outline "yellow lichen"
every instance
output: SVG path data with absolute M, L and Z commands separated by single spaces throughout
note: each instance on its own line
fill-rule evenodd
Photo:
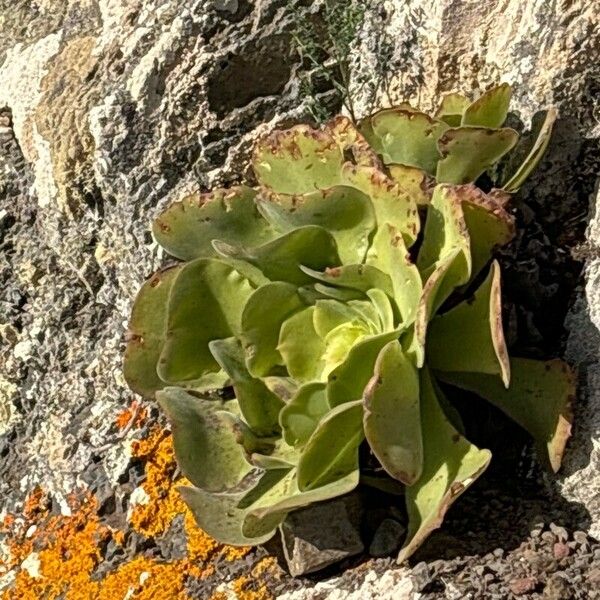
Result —
M 236 548 L 222 545 L 198 528 L 191 513 L 181 499 L 176 488 L 189 483 L 183 476 L 178 475 L 170 432 L 154 425 L 146 438 L 132 442 L 132 455 L 145 463 L 145 478 L 143 486 L 147 502 L 134 506 L 130 514 L 130 529 L 149 538 L 165 534 L 176 515 L 183 515 L 187 541 L 186 558 L 166 562 L 139 554 L 98 580 L 92 576 L 102 560 L 102 546 L 110 541 L 124 545 L 127 532 L 104 525 L 98 513 L 98 502 L 90 492 L 73 493 L 68 500 L 71 516 L 49 514 L 49 496 L 40 488 L 34 489 L 27 498 L 20 514 L 9 514 L 4 518 L 0 532 L 5 535 L 10 557 L 4 563 L 0 562 L 0 575 L 12 570 L 16 575 L 14 583 L 5 593 L 3 600 L 119 600 L 126 597 L 130 600 L 189 600 L 184 588 L 189 577 L 207 578 L 214 574 L 217 564 L 223 560 L 235 561 L 248 553 L 250 548 Z M 275 571 L 275 560 L 263 559 L 248 573 L 231 584 L 239 600 L 268 600 L 271 596 L 262 581 Z M 35 551 L 39 562 L 38 574 L 20 565 Z

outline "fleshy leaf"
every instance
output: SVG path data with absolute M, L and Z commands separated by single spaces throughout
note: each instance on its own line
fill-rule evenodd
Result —
M 498 161 L 509 151 L 514 147 L 518 138 L 517 132 L 510 128 L 492 129 L 477 127 L 461 127 L 447 130 L 438 142 L 441 158 L 437 165 L 437 172 L 436 176 L 438 183 L 450 183 L 461 184 L 475 181 L 480 175 Z
M 392 284 L 392 295 L 401 317 L 403 327 L 409 327 L 414 321 L 422 288 L 421 277 L 417 268 L 412 262 L 404 243 L 402 236 L 390 225 L 386 223 L 379 227 L 367 256 L 367 264 L 377 267 L 383 272 L 388 274 Z
M 344 185 L 355 187 L 370 197 L 376 217 L 377 222 L 379 226 L 387 222 L 396 228 L 404 237 L 406 245 L 410 247 L 415 241 L 419 232 L 420 224 L 417 207 L 417 199 L 413 197 L 397 183 L 380 170 L 376 168 L 360 166 L 348 162 L 343 165 L 342 178 Z
M 285 320 L 305 306 L 300 298 L 294 285 L 284 282 L 272 282 L 258 288 L 249 298 L 243 310 L 241 324 L 242 332 L 241 336 L 246 354 L 246 360 L 249 372 L 256 377 L 266 376 L 274 366 L 283 365 L 283 360 L 277 348 L 281 326 Z
M 174 267 L 158 272 L 146 281 L 140 289 L 133 305 L 127 335 L 127 344 L 125 352 L 123 368 L 124 376 L 130 388 L 137 393 L 147 398 L 154 398 L 154 393 L 165 386 L 164 382 L 158 377 L 157 366 L 165 338 L 165 333 L 167 322 L 167 306 L 169 294 L 174 280 L 179 273 L 180 267 Z
M 452 127 L 456 127 L 460 126 L 462 120 L 462 116 L 465 110 L 470 104 L 469 100 L 461 94 L 455 92 L 451 92 L 443 96 L 439 106 L 435 114 L 435 117 L 445 122 Z
M 509 84 L 504 83 L 489 90 L 468 106 L 464 112 L 462 119 L 462 125 L 495 128 L 501 127 L 507 117 L 512 91 Z
M 277 348 L 283 358 L 290 375 L 300 382 L 319 381 L 324 367 L 322 357 L 325 350 L 324 343 L 315 330 L 313 322 L 315 307 L 311 306 L 295 314 L 282 324 Z
M 312 434 L 322 417 L 329 411 L 329 407 L 326 396 L 324 383 L 309 383 L 300 387 L 294 397 L 282 410 L 280 414 L 280 423 L 285 441 L 292 446 L 303 446 Z
M 394 478 L 410 486 L 419 479 L 422 470 L 423 454 L 419 393 L 419 376 L 416 367 L 404 354 L 399 342 L 395 340 L 387 344 L 380 353 L 377 359 L 373 376 L 365 390 L 364 399 L 364 427 L 365 435 L 371 449 L 387 473 Z
M 375 218 L 372 205 L 367 195 L 357 189 L 345 186 L 338 186 L 329 189 L 299 196 L 292 196 L 264 193 L 259 199 L 258 206 L 265 218 L 276 231 L 284 233 L 306 225 L 318 225 L 330 232 L 336 241 L 339 255 L 343 263 L 351 263 L 362 262 L 369 244 L 369 237 L 375 226 Z
M 526 158 L 516 171 L 503 186 L 503 190 L 510 193 L 516 193 L 536 167 L 544 154 L 548 146 L 551 137 L 553 126 L 558 114 L 555 107 L 550 107 L 547 112 L 543 123 L 533 146 Z
M 404 192 L 419 206 L 424 206 L 428 204 L 430 199 L 429 186 L 432 179 L 425 171 L 416 167 L 398 164 L 389 164 L 387 166 L 392 180 L 397 183 Z
M 248 280 L 227 264 L 215 259 L 197 259 L 183 266 L 173 283 L 169 299 L 166 339 L 158 365 L 158 374 L 163 381 L 175 384 L 184 382 L 186 387 L 192 386 L 204 376 L 213 374 L 219 370 L 219 366 L 210 352 L 208 344 L 211 340 L 229 337 L 240 333 L 242 308 L 253 290 Z
M 170 254 L 180 259 L 187 261 L 203 257 L 215 257 L 216 253 L 211 243 L 214 238 L 250 246 L 261 245 L 274 237 L 274 232 L 258 211 L 254 201 L 256 192 L 248 187 L 240 186 L 229 189 L 217 189 L 207 194 L 195 194 L 171 205 L 156 219 L 153 225 L 154 236 L 160 245 Z
M 343 153 L 352 153 L 352 162 L 359 165 L 379 167 L 380 163 L 377 153 L 372 147 L 350 119 L 342 115 L 338 115 L 329 120 L 325 125 L 325 130 L 329 133 L 339 146 Z
M 493 196 L 486 194 L 472 184 L 452 187 L 448 189 L 448 194 L 454 196 L 457 202 L 461 203 L 465 222 L 469 235 L 471 256 L 472 258 L 471 281 L 489 261 L 495 249 L 506 245 L 514 236 L 515 231 L 514 218 L 497 202 Z
M 268 470 L 275 469 L 290 469 L 296 466 L 299 458 L 299 452 L 292 446 L 286 443 L 285 439 L 278 438 L 269 448 L 253 453 L 250 458 L 250 462 L 254 465 L 262 469 Z
M 415 337 L 420 346 L 424 345 L 427 324 L 431 317 L 455 289 L 469 281 L 472 267 L 469 236 L 461 204 L 452 192 L 452 186 L 440 185 L 435 188 L 428 210 L 423 242 L 417 260 L 417 266 L 425 283 L 418 306 L 415 329 Z M 417 366 L 421 366 L 420 359 Z
M 209 535 L 224 544 L 239 546 L 244 546 L 261 544 L 269 540 L 274 534 L 278 525 L 282 519 L 266 520 L 262 522 L 249 533 L 243 531 L 244 522 L 250 511 L 249 506 L 237 507 L 249 496 L 256 501 L 274 487 L 280 484 L 281 480 L 286 477 L 287 471 L 283 469 L 266 471 L 264 474 L 253 476 L 249 482 L 244 482 L 240 490 L 233 493 L 225 493 L 217 494 L 208 492 L 198 488 L 183 486 L 178 488 L 182 497 L 192 512 L 199 527 Z
M 340 325 L 329 332 L 324 340 L 325 346 L 325 350 L 323 355 L 325 366 L 324 365 L 323 376 L 325 377 L 344 361 L 352 347 L 368 336 L 373 334 L 366 323 L 359 321 L 355 321 Z
M 316 130 L 306 125 L 298 125 L 287 130 L 276 130 L 258 142 L 253 153 L 252 163 L 256 176 L 260 184 L 278 193 L 289 194 L 302 194 L 332 187 L 340 183 L 341 168 L 344 161 L 343 151 L 330 133 L 324 130 Z
M 394 311 L 389 296 L 379 289 L 368 290 L 367 294 L 376 310 L 379 317 L 380 326 L 376 333 L 389 331 L 393 330 L 395 327 Z
M 413 330 L 406 335 L 406 340 L 402 342 L 409 354 L 413 357 L 418 368 L 423 367 L 425 356 L 425 341 L 429 322 L 439 306 L 443 303 L 443 299 L 448 296 L 451 290 L 464 283 L 463 278 L 465 260 L 459 247 L 452 252 L 445 255 L 443 260 L 438 261 L 434 270 L 424 286 L 418 307 Z
M 448 255 L 453 253 L 458 249 L 464 258 L 464 272 L 459 284 L 466 283 L 471 270 L 471 260 L 469 234 L 465 221 L 461 203 L 453 191 L 453 186 L 445 185 L 438 185 L 435 189 L 428 209 L 423 241 L 417 260 L 417 266 L 425 282 L 435 269 L 437 264 L 444 261 Z
M 242 415 L 254 433 L 260 436 L 270 436 L 276 434 L 279 430 L 278 418 L 279 412 L 284 405 L 283 401 L 274 394 L 265 384 L 262 380 L 252 377 L 247 370 L 243 350 L 239 341 L 234 337 L 209 342 L 209 348 L 215 359 L 231 379 Z
M 355 289 L 339 287 L 335 287 L 330 285 L 326 285 L 322 283 L 315 283 L 314 286 L 315 291 L 320 294 L 324 298 L 330 298 L 342 302 L 348 302 L 352 300 L 360 300 L 365 298 L 365 294 Z
M 186 477 L 196 486 L 211 492 L 222 492 L 238 484 L 252 469 L 246 459 L 243 446 L 238 443 L 235 429 L 230 426 L 232 422 L 219 414 L 224 405 L 216 400 L 206 400 L 195 397 L 180 388 L 170 387 L 156 393 L 158 402 L 167 415 L 171 424 L 175 453 L 179 466 Z
M 373 150 L 379 155 L 383 156 L 385 149 L 383 145 L 382 141 L 373 129 L 373 125 L 371 116 L 367 116 L 359 122 L 359 129 L 361 133 L 367 141 Z
M 366 338 L 352 347 L 345 361 L 329 374 L 327 385 L 327 397 L 329 405 L 333 407 L 362 398 L 365 388 L 372 376 L 375 362 L 380 351 L 387 343 L 399 337 L 400 329 Z
M 433 119 L 424 113 L 408 110 L 392 108 L 382 110 L 371 117 L 373 130 L 380 139 L 384 150 L 383 155 L 385 163 L 399 163 L 420 168 L 431 174 L 435 174 L 439 155 L 437 141 L 448 128 L 446 123 Z
M 510 362 L 511 374 L 511 384 L 506 390 L 498 377 L 479 373 L 439 372 L 439 378 L 453 385 L 473 392 L 484 398 L 501 410 L 525 429 L 534 438 L 541 460 L 555 472 L 559 470 L 566 443 L 571 434 L 572 406 L 575 399 L 576 382 L 575 373 L 567 364 L 560 360 L 541 361 L 521 358 L 512 358 Z
M 286 281 L 299 286 L 313 281 L 300 270 L 299 266 L 304 265 L 312 269 L 321 270 L 339 265 L 340 261 L 335 240 L 326 230 L 318 226 L 305 226 L 289 232 L 264 245 L 251 249 L 246 249 L 219 241 L 213 241 L 213 245 L 221 256 L 244 260 L 258 267 L 269 280 L 276 281 Z
M 388 275 L 374 266 L 366 264 L 351 264 L 338 267 L 329 268 L 323 272 L 303 266 L 300 268 L 304 273 L 310 276 L 314 279 L 330 285 L 348 288 L 360 291 L 365 292 L 372 288 L 377 288 L 382 290 L 386 293 L 391 296 L 393 293 L 392 283 Z
M 298 484 L 297 470 L 289 471 L 282 480 L 252 506 L 244 522 L 244 531 L 262 531 L 275 521 L 281 522 L 289 512 L 317 502 L 323 501 L 343 495 L 355 489 L 359 481 L 359 471 L 357 468 L 344 476 L 336 479 L 330 483 L 313 489 L 301 491 Z
M 362 421 L 363 407 L 362 399 L 335 407 L 322 419 L 304 447 L 297 468 L 298 488 L 303 491 L 311 490 L 330 484 L 355 472 L 358 466 L 358 448 L 364 437 Z
M 354 307 L 355 303 L 366 304 L 360 301 L 353 301 L 346 303 L 331 299 L 323 299 L 317 301 L 315 305 L 315 310 L 313 314 L 313 322 L 315 330 L 322 339 L 326 337 L 328 333 L 340 325 L 358 319 L 361 315 Z
M 510 377 L 510 365 L 503 333 L 502 318 L 502 308 L 499 264 L 494 260 L 487 277 L 472 297 L 460 303 L 447 312 L 437 317 L 430 323 L 427 339 L 427 361 L 431 368 L 447 371 L 454 371 L 484 373 L 500 376 L 505 386 L 509 387 Z
M 402 563 L 415 552 L 432 531 L 440 527 L 447 510 L 460 494 L 468 488 L 487 467 L 491 458 L 491 453 L 487 450 L 481 450 L 467 440 L 454 428 L 445 415 L 438 401 L 427 369 L 422 369 L 420 383 L 422 428 L 426 434 L 423 438 L 423 469 L 420 479 L 414 484 L 406 488 L 405 497 L 409 520 L 409 526 L 406 541 L 398 556 L 398 562 Z

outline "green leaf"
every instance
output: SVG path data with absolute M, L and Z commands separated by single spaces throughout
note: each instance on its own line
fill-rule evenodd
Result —
M 380 351 L 387 343 L 399 337 L 401 329 L 365 338 L 352 347 L 345 361 L 333 370 L 328 376 L 327 389 L 327 397 L 329 405 L 333 407 L 362 398 L 365 389 L 373 374 L 375 362 Z
M 421 374 L 421 410 L 422 428 L 426 434 L 423 439 L 423 454 L 424 458 L 422 475 L 415 484 L 406 488 L 405 497 L 409 520 L 409 526 L 406 541 L 398 556 L 398 562 L 402 563 L 415 552 L 432 531 L 440 527 L 446 512 L 456 498 L 466 490 L 488 466 L 492 454 L 487 450 L 480 450 L 461 435 L 448 420 L 439 404 L 427 369 L 422 369 Z
M 419 479 L 422 470 L 423 454 L 419 393 L 419 377 L 418 372 L 411 360 L 406 357 L 398 341 L 394 340 L 386 345 L 381 351 L 377 359 L 373 375 L 365 391 L 364 398 L 364 429 L 366 438 L 372 451 L 388 474 L 394 478 L 410 486 Z
M 253 465 L 266 470 L 277 469 L 290 469 L 296 466 L 299 458 L 299 451 L 290 445 L 283 439 L 279 437 L 271 447 L 251 455 L 250 460 Z
M 270 436 L 279 432 L 278 420 L 280 411 L 285 403 L 272 392 L 268 388 L 262 380 L 252 377 L 247 370 L 242 348 L 238 340 L 234 337 L 211 341 L 208 346 L 215 359 L 230 377 L 232 382 L 242 415 L 253 432 L 259 436 Z
M 262 531 L 274 522 L 281 522 L 289 512 L 317 502 L 323 501 L 349 493 L 359 484 L 359 472 L 357 468 L 348 474 L 325 485 L 308 490 L 300 490 L 298 483 L 298 475 L 296 470 L 289 471 L 278 485 L 272 488 L 269 493 L 260 498 L 250 509 L 244 523 L 244 531 Z
M 355 125 L 348 117 L 342 115 L 338 115 L 329 120 L 325 125 L 325 129 L 334 139 L 344 154 L 350 153 L 355 164 L 367 166 L 378 166 L 380 163 L 376 151 L 371 146 L 363 135 Z
M 518 138 L 517 132 L 510 128 L 496 129 L 491 129 L 479 127 L 460 127 L 447 130 L 438 142 L 439 151 L 442 157 L 438 163 L 436 178 L 439 183 L 450 183 L 461 184 L 475 181 L 481 174 L 497 162 L 514 147 Z
M 360 121 L 358 125 L 361 133 L 367 141 L 372 149 L 379 155 L 383 155 L 385 149 L 383 145 L 382 140 L 376 134 L 373 129 L 373 125 L 371 116 L 368 116 Z
M 306 444 L 300 458 L 297 469 L 298 486 L 301 491 L 309 490 L 330 484 L 351 474 L 358 469 L 358 448 L 364 437 L 362 422 L 363 408 L 362 399 L 334 407 L 320 422 Z
M 217 494 L 208 492 L 198 488 L 183 486 L 178 488 L 180 494 L 194 515 L 197 525 L 206 533 L 223 544 L 238 546 L 258 545 L 268 541 L 274 534 L 278 525 L 282 519 L 270 520 L 266 519 L 255 527 L 250 533 L 243 531 L 244 522 L 251 510 L 246 505 L 241 509 L 237 506 L 249 497 L 257 500 L 271 489 L 279 484 L 282 478 L 286 477 L 287 471 L 282 469 L 268 471 L 263 474 L 255 476 L 248 482 L 244 482 L 240 490 L 234 493 L 225 493 Z
M 219 241 L 214 241 L 213 245 L 221 256 L 244 260 L 258 267 L 269 280 L 276 281 L 285 281 L 298 285 L 303 285 L 312 281 L 310 277 L 305 274 L 300 270 L 299 266 L 304 265 L 312 269 L 321 270 L 330 267 L 334 267 L 340 264 L 336 243 L 332 235 L 322 228 L 317 226 L 306 226 L 289 232 L 266 244 L 252 249 L 246 249 Z
M 324 343 L 315 331 L 313 322 L 315 306 L 311 306 L 295 314 L 282 324 L 277 348 L 283 358 L 289 373 L 292 377 L 300 382 L 319 381 L 325 365 L 322 357 L 325 350 Z
M 437 263 L 435 269 L 424 286 L 417 310 L 417 313 L 412 334 L 407 336 L 407 352 L 413 357 L 418 368 L 423 367 L 425 356 L 425 341 L 429 322 L 439 307 L 455 288 L 465 282 L 465 257 L 460 248 L 456 248 Z
M 294 285 L 284 282 L 271 282 L 260 287 L 250 296 L 243 310 L 241 322 L 242 336 L 248 369 L 253 376 L 258 377 L 266 376 L 275 366 L 283 364 L 283 360 L 277 348 L 281 326 L 285 320 L 305 306 L 300 298 Z
M 375 288 L 380 289 L 391 296 L 393 293 L 392 283 L 388 275 L 374 266 L 366 264 L 351 264 L 338 267 L 329 268 L 323 272 L 305 266 L 301 266 L 301 270 L 314 279 L 330 285 L 348 288 L 366 293 L 369 289 Z
M 456 127 L 460 126 L 462 120 L 462 116 L 465 110 L 469 105 L 469 100 L 461 94 L 453 92 L 443 96 L 440 104 L 435 114 L 435 117 L 445 122 L 452 127 Z
M 440 185 L 435 188 L 428 211 L 423 241 L 417 261 L 417 266 L 425 283 L 420 297 L 415 323 L 415 346 L 412 350 L 416 353 L 418 366 L 422 365 L 422 350 L 424 346 L 427 325 L 432 316 L 455 289 L 469 281 L 472 266 L 469 239 L 461 204 L 453 194 L 451 186 Z
M 324 377 L 328 376 L 331 372 L 345 360 L 352 347 L 368 336 L 374 334 L 365 322 L 358 321 L 354 321 L 340 325 L 329 332 L 324 340 L 325 346 L 325 350 L 323 356 L 325 365 L 323 372 Z
M 320 337 L 324 339 L 330 331 L 341 325 L 352 321 L 361 318 L 361 313 L 353 306 L 358 303 L 363 304 L 367 304 L 366 302 L 358 301 L 350 301 L 354 304 L 346 303 L 331 299 L 316 300 L 315 309 L 313 316 L 313 322 L 315 330 Z
M 213 340 L 239 335 L 241 327 L 241 316 L 244 305 L 253 290 L 248 280 L 230 266 L 216 259 L 197 259 L 182 267 L 172 286 L 169 301 L 166 338 L 158 366 L 158 374 L 162 380 L 173 384 L 183 382 L 188 386 L 192 386 L 197 382 L 202 381 L 202 377 L 219 371 L 219 366 L 209 350 L 208 343 Z
M 160 245 L 170 254 L 180 259 L 187 261 L 203 257 L 215 257 L 216 253 L 211 243 L 215 239 L 251 246 L 261 245 L 274 237 L 274 232 L 256 208 L 254 200 L 256 192 L 250 188 L 243 186 L 227 189 L 217 189 L 207 194 L 195 194 L 171 205 L 153 223 L 153 234 Z
M 541 460 L 555 472 L 559 470 L 566 443 L 571 434 L 572 412 L 576 389 L 575 373 L 567 364 L 560 360 L 541 361 L 518 358 L 510 359 L 511 379 L 510 387 L 506 390 L 498 377 L 479 373 L 441 372 L 437 375 L 440 379 L 463 389 L 471 391 L 484 398 L 501 410 L 526 430 L 534 438 Z
M 392 284 L 392 295 L 401 317 L 401 322 L 404 327 L 410 326 L 414 321 L 422 288 L 421 277 L 417 268 L 411 260 L 401 235 L 390 225 L 386 223 L 379 227 L 367 256 L 367 264 L 376 267 L 389 276 Z
M 558 114 L 555 107 L 550 107 L 548 110 L 535 142 L 529 153 L 523 162 L 512 176 L 504 184 L 502 189 L 509 193 L 513 193 L 517 192 L 536 167 L 544 154 L 548 146 L 551 137 L 553 126 Z
M 464 260 L 464 271 L 461 284 L 467 282 L 470 274 L 471 266 L 469 234 L 465 221 L 461 202 L 453 190 L 453 186 L 445 185 L 438 185 L 435 189 L 428 209 L 423 241 L 417 260 L 417 266 L 425 282 L 428 279 L 439 263 L 444 262 L 448 256 L 458 249 Z
M 365 298 L 365 294 L 355 289 L 330 286 L 320 283 L 316 283 L 314 286 L 315 291 L 320 294 L 324 298 L 330 298 L 342 302 L 348 302 L 354 300 L 360 300 Z
M 279 232 L 286 232 L 308 225 L 321 226 L 332 234 L 337 244 L 339 255 L 343 263 L 351 263 L 362 262 L 369 244 L 369 237 L 375 226 L 375 218 L 371 202 L 367 195 L 352 187 L 339 186 L 299 196 L 263 193 L 257 205 L 267 221 Z
M 469 184 L 448 189 L 448 193 L 456 198 L 456 201 L 461 203 L 465 222 L 469 233 L 470 247 L 472 260 L 471 279 L 472 281 L 489 261 L 495 249 L 506 245 L 514 236 L 515 232 L 514 217 L 507 212 L 492 196 L 486 194 L 473 185 Z
M 464 112 L 462 119 L 462 125 L 496 128 L 501 127 L 507 117 L 512 91 L 509 84 L 504 83 L 489 90 L 468 106 Z
M 282 410 L 280 414 L 280 422 L 283 436 L 287 444 L 296 447 L 302 447 L 312 434 L 321 419 L 329 410 L 325 389 L 325 383 L 307 383 L 300 387 L 294 397 Z
M 215 400 L 205 400 L 196 397 L 179 388 L 170 387 L 156 393 L 157 400 L 169 419 L 173 435 L 174 448 L 177 461 L 184 475 L 196 486 L 208 491 L 219 492 L 226 490 L 238 484 L 252 469 L 245 457 L 244 447 L 237 440 L 238 436 L 231 421 L 220 414 L 223 404 Z
M 367 295 L 371 300 L 376 310 L 379 317 L 379 326 L 374 333 L 384 332 L 393 330 L 395 327 L 394 311 L 389 297 L 381 289 L 372 289 L 367 291 Z
M 409 248 L 416 240 L 419 232 L 420 222 L 417 207 L 417 198 L 413 197 L 397 183 L 378 168 L 355 165 L 349 162 L 344 164 L 342 172 L 342 180 L 344 184 L 357 188 L 370 197 L 379 227 L 388 222 L 403 235 L 406 244 Z
M 485 373 L 500 376 L 505 386 L 509 387 L 510 377 L 510 365 L 502 328 L 502 307 L 499 264 L 494 260 L 487 277 L 472 297 L 460 303 L 446 313 L 433 319 L 429 326 L 427 341 L 427 362 L 432 368 L 447 371 L 455 371 Z
M 276 130 L 258 142 L 254 150 L 252 165 L 260 185 L 269 188 L 278 193 L 289 194 L 302 194 L 339 185 L 341 168 L 344 161 L 343 151 L 328 131 L 316 130 L 306 125 L 298 125 L 287 130 Z
M 154 393 L 164 387 L 164 383 L 157 375 L 157 365 L 164 342 L 167 319 L 167 302 L 172 285 L 181 267 L 173 267 L 157 273 L 144 283 L 140 289 L 133 305 L 127 335 L 127 343 L 124 356 L 123 373 L 129 387 L 135 392 L 147 398 L 154 398 Z
M 409 197 L 413 201 L 419 206 L 424 206 L 428 204 L 430 199 L 429 189 L 431 178 L 425 171 L 416 167 L 392 163 L 387 166 L 392 180 L 399 185 L 400 189 L 404 191 Z
M 385 163 L 399 163 L 420 168 L 431 174 L 435 174 L 439 155 L 437 141 L 448 128 L 447 124 L 420 112 L 391 108 L 381 110 L 372 117 L 372 125 L 374 133 L 380 138 L 384 150 L 383 155 Z

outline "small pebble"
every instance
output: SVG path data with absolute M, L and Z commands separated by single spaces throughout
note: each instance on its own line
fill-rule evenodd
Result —
M 587 544 L 588 540 L 588 537 L 586 533 L 581 531 L 577 531 L 573 533 L 573 538 L 577 543 L 582 544 Z
M 511 581 L 509 585 L 512 593 L 516 596 L 523 595 L 533 591 L 537 584 L 537 579 L 533 577 L 525 577 L 523 578 L 515 579 Z
M 566 543 L 562 542 L 556 542 L 553 547 L 553 555 L 556 560 L 561 560 L 569 556 L 570 552 L 570 548 Z
M 550 527 L 550 531 L 557 537 L 559 542 L 566 542 L 569 536 L 567 530 L 563 527 L 558 526 L 551 522 Z

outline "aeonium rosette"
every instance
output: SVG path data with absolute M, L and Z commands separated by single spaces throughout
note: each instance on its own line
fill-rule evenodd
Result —
M 554 115 L 552 111 L 524 162 L 510 173 L 501 187 L 486 194 L 472 183 L 499 162 L 517 144 L 518 134 L 503 126 L 511 90 L 503 84 L 472 103 L 454 93 L 444 99 L 434 119 L 406 105 L 377 112 L 357 126 L 340 116 L 319 129 L 301 125 L 269 135 L 258 143 L 252 159 L 258 187 L 243 186 L 192 196 L 170 206 L 154 223 L 155 239 L 179 262 L 145 282 L 133 307 L 124 373 L 134 392 L 157 398 L 172 423 L 177 460 L 192 485 L 180 490 L 202 528 L 223 543 L 247 545 L 267 541 L 291 511 L 350 492 L 366 477 L 358 450 L 365 442 L 379 467 L 378 476 L 402 487 L 410 525 L 399 559 L 406 559 L 441 521 L 448 506 L 486 469 L 492 454 L 467 441 L 459 414 L 444 395 L 440 382 L 473 392 L 502 410 L 533 435 L 543 461 L 557 471 L 570 430 L 573 375 L 564 362 L 509 358 L 502 330 L 500 266 L 492 258 L 494 249 L 511 241 L 515 222 L 504 206 L 538 162 L 547 144 Z M 214 391 L 232 387 L 233 399 Z

